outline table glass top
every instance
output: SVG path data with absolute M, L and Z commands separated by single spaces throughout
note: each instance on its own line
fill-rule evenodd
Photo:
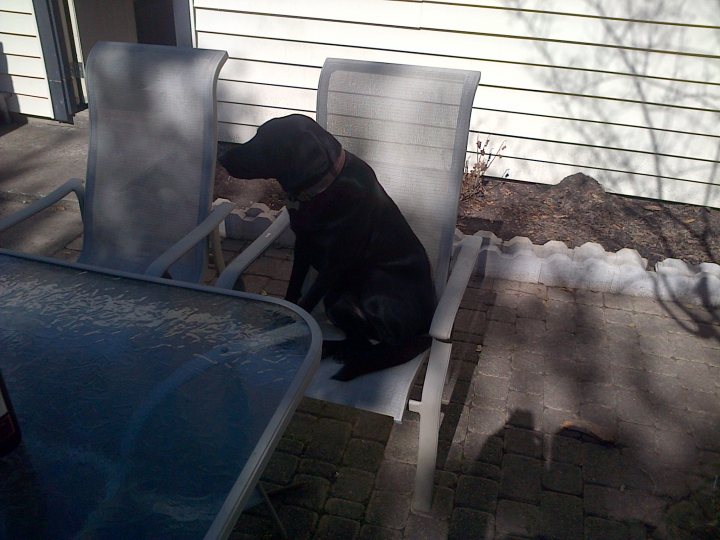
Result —
M 300 315 L 282 305 L 119 277 L 0 255 L 0 364 L 21 428 L 24 440 L 19 450 L 0 460 L 0 538 L 104 538 L 196 538 L 204 535 L 306 358 L 311 342 L 310 330 Z

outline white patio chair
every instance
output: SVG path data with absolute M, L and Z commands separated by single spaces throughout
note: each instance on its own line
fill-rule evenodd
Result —
M 207 238 L 235 206 L 225 202 L 211 212 L 217 145 L 216 85 L 220 69 L 228 57 L 225 51 L 125 43 L 97 42 L 89 55 L 87 72 L 90 131 L 86 180 L 72 179 L 45 197 L 34 202 L 22 210 L 0 220 L 0 232 L 47 208 L 74 191 L 78 198 L 83 218 L 84 236 L 79 262 L 117 270 L 161 276 L 168 272 L 174 279 L 196 282 L 201 279 L 207 260 Z
M 464 166 L 472 105 L 480 74 L 476 72 L 328 58 L 322 69 L 317 96 L 317 121 L 338 139 L 344 147 L 370 164 L 384 188 L 396 203 L 425 247 L 432 265 L 438 302 L 430 333 L 433 338 L 431 348 L 407 363 L 364 375 L 347 382 L 332 379 L 340 366 L 332 359 L 324 359 L 306 394 L 311 397 L 391 416 L 398 422 L 402 421 L 405 407 L 420 414 L 419 452 L 412 508 L 421 511 L 430 511 L 441 414 L 441 401 L 451 353 L 451 334 L 456 314 L 481 248 L 481 239 L 469 236 L 454 244 L 455 227 Z M 230 289 L 248 265 L 273 242 L 289 224 L 288 212 L 284 210 L 266 232 L 232 262 L 215 284 Z M 420 400 L 409 400 L 410 391 L 425 359 L 429 359 Z

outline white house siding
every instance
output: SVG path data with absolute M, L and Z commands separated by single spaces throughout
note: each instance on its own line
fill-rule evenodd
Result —
M 53 118 L 52 104 L 50 99 L 49 88 L 33 6 L 32 0 L 0 0 L 0 92 L 10 93 L 9 110 L 23 114 Z
M 502 159 L 496 160 L 489 174 L 520 180 L 552 184 L 577 171 L 592 175 L 610 191 L 630 195 L 720 207 L 720 5 L 717 0 L 574 0 L 466 0 L 462 2 L 377 0 L 191 0 L 196 46 L 228 50 L 230 58 L 222 72 L 219 90 L 220 131 L 222 140 L 247 141 L 259 124 L 272 117 L 298 111 L 313 116 L 319 71 L 327 56 L 474 69 L 483 72 L 473 109 L 468 155 L 471 160 L 476 141 L 490 139 L 492 149 L 506 143 Z

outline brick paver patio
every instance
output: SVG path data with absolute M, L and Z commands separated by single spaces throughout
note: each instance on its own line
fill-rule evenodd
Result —
M 690 531 L 720 514 L 720 310 L 639 298 L 476 277 L 465 294 L 453 334 L 453 352 L 442 425 L 432 514 L 418 515 L 410 510 L 417 445 L 418 418 L 408 411 L 402 425 L 382 416 L 304 398 L 263 475 L 265 488 L 299 486 L 273 495 L 274 503 L 291 539 L 576 539 L 595 540 L 717 538 Z M 252 266 L 244 281 L 250 292 L 283 296 L 289 275 L 292 251 L 274 248 Z M 279 538 L 268 511 L 262 504 L 245 512 L 236 525 L 233 539 Z M 56 255 L 74 259 L 78 241 Z M 229 257 L 243 246 L 236 241 L 225 241 Z M 562 427 L 571 421 L 574 429 L 588 427 L 599 437 Z
M 384 417 L 306 399 L 301 404 L 264 474 L 266 486 L 287 486 L 299 481 L 302 487 L 272 497 L 291 538 L 378 539 L 568 538 L 572 539 L 719 538 L 687 531 L 720 514 L 720 312 L 646 299 L 501 281 L 476 280 L 467 291 L 454 333 L 453 358 L 442 427 L 434 506 L 430 516 L 410 512 L 418 423 L 411 412 L 399 426 Z M 87 120 L 74 126 L 32 123 L 3 137 L 5 147 L 23 157 L 22 148 L 44 148 L 32 155 L 33 167 L 10 167 L 2 190 L 9 199 L 0 199 L 0 214 L 20 209 L 19 193 L 48 193 L 64 179 L 84 174 Z M 50 246 L 63 245 L 82 229 L 77 211 L 49 212 L 39 233 L 31 236 L 38 224 L 3 236 L 4 246 L 51 255 Z M 291 263 L 289 250 L 274 250 L 256 264 L 245 282 L 252 291 L 283 296 Z M 260 506 L 246 512 L 238 522 L 233 538 L 272 538 L 278 535 L 266 509 Z M 562 427 L 569 420 L 590 422 L 609 441 L 599 441 Z M 76 240 L 54 256 L 75 259 L 79 245 Z M 236 242 L 225 242 L 230 253 L 241 248 Z
M 264 474 L 266 486 L 301 486 L 272 498 L 291 538 L 426 539 L 457 538 L 545 538 L 594 539 L 691 538 L 689 517 L 703 520 L 703 501 L 717 500 L 717 476 L 720 472 L 720 313 L 702 308 L 638 298 L 496 280 L 477 280 L 467 290 L 454 332 L 453 358 L 443 419 L 433 512 L 429 515 L 413 514 L 410 509 L 418 426 L 412 412 L 397 426 L 387 418 L 308 399 L 304 399 Z M 290 251 L 276 249 L 252 268 L 246 283 L 253 291 L 282 295 L 289 271 Z M 273 538 L 277 533 L 266 509 L 260 506 L 247 512 L 238 522 L 234 538 Z M 585 426 L 601 437 L 581 433 Z

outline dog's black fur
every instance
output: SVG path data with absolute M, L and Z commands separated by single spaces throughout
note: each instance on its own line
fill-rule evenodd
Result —
M 267 121 L 249 142 L 235 147 L 220 158 L 220 162 L 232 176 L 243 179 L 260 178 L 277 178 L 292 203 L 288 205 L 292 230 L 296 236 L 294 259 L 286 298 L 310 312 L 323 296 L 326 312 L 332 322 L 347 334 L 346 346 L 332 350 L 346 362 L 346 373 L 340 378 L 351 378 L 359 373 L 373 370 L 407 360 L 426 346 L 430 340 L 426 336 L 434 310 L 435 298 L 430 266 L 425 250 L 398 208 L 379 183 L 371 167 L 357 156 L 343 150 L 340 142 L 310 118 L 302 115 L 292 115 Z M 301 296 L 301 288 L 311 265 L 318 271 L 318 277 L 305 295 Z M 312 187 L 329 185 L 317 194 Z M 380 342 L 373 346 L 369 340 Z M 343 165 L 339 171 L 332 168 Z

